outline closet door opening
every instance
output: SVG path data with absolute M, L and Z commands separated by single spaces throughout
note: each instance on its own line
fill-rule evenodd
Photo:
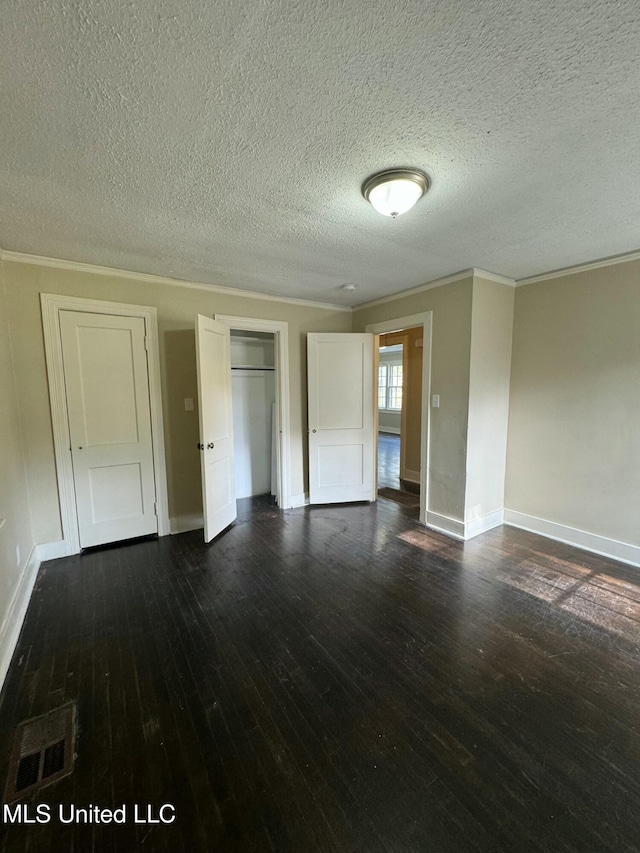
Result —
M 274 333 L 232 328 L 230 332 L 233 415 L 233 427 L 235 454 L 236 495 L 237 499 L 267 495 L 279 505 L 277 433 L 275 337 Z

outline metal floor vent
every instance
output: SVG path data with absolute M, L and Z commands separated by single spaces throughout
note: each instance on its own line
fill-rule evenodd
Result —
M 16 729 L 10 762 L 4 800 L 7 803 L 28 794 L 65 776 L 72 772 L 75 754 L 76 707 L 73 702 L 47 713 L 20 723 Z

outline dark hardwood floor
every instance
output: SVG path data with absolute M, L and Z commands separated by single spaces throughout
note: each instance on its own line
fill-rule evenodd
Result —
M 400 436 L 387 433 L 378 433 L 378 486 L 393 488 L 398 490 L 402 488 L 400 481 Z
M 24 801 L 52 805 L 49 824 L 3 826 L 2 851 L 245 851 L 429 853 L 479 851 L 627 852 L 640 850 L 640 572 L 513 528 L 499 528 L 464 544 L 421 528 L 394 503 L 307 508 L 281 513 L 256 498 L 242 502 L 238 523 L 208 547 L 199 531 L 95 552 L 43 564 L 0 704 L 0 753 L 3 780 L 16 724 L 70 701 L 77 702 L 77 757 L 74 772 Z M 59 824 L 58 805 L 128 809 L 125 825 Z M 173 804 L 177 819 L 170 825 L 132 823 L 135 804 Z

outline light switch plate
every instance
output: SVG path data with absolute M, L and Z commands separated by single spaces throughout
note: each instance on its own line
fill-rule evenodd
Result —
M 184 398 L 184 407 L 185 411 L 194 411 L 194 402 L 193 398 Z
M 438 394 L 434 394 L 432 397 L 432 407 L 435 408 L 439 408 L 440 406 L 440 398 Z

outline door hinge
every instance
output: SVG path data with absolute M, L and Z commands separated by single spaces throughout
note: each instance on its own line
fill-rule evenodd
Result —
M 154 514 L 157 518 L 158 514 L 158 509 L 157 502 L 154 502 Z
M 144 337 L 144 341 L 145 351 L 149 352 L 148 351 L 148 338 L 146 334 Z

